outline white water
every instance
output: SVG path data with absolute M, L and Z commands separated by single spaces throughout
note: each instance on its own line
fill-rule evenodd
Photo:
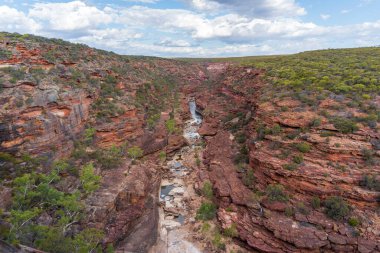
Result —
M 193 100 L 189 101 L 189 107 L 192 118 L 191 120 L 187 121 L 185 126 L 184 129 L 184 136 L 188 141 L 190 144 L 194 144 L 200 137 L 199 133 L 197 132 L 201 123 L 202 123 L 202 118 L 196 111 L 196 105 L 195 101 L 191 101 Z
M 183 200 L 194 194 L 193 185 L 187 185 L 185 181 L 191 172 L 192 171 L 181 163 L 186 156 L 194 156 L 193 150 L 194 144 L 200 137 L 197 131 L 202 121 L 202 117 L 196 113 L 196 105 L 195 101 L 189 101 L 189 108 L 192 118 L 192 119 L 186 122 L 183 135 L 191 145 L 191 147 L 184 147 L 174 156 L 172 160 L 168 161 L 167 165 L 169 169 L 169 175 L 163 179 L 161 183 L 160 196 L 161 207 L 159 211 L 159 238 L 157 243 L 151 250 L 152 253 L 201 253 L 201 251 L 192 243 L 186 239 L 189 234 L 185 226 L 191 217 L 189 217 L 189 211 L 186 202 Z

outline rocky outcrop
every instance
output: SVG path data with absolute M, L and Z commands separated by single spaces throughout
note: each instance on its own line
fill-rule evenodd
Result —
M 58 91 L 52 85 L 49 90 L 37 90 L 30 94 L 34 99 L 30 107 L 16 109 L 10 108 L 2 113 L 2 122 L 0 126 L 1 144 L 0 151 L 7 152 L 12 152 L 29 153 L 33 155 L 41 155 L 60 156 L 69 154 L 73 147 L 73 143 L 78 134 L 82 132 L 85 124 L 89 117 L 89 107 L 92 99 L 84 92 L 70 94 L 64 93 L 58 99 Z M 24 92 L 15 90 L 21 96 L 25 96 Z M 8 95 L 3 93 L 2 96 Z
M 373 150 L 371 138 L 378 139 L 377 134 L 368 129 L 363 128 L 353 134 L 340 134 L 334 126 L 317 112 L 305 109 L 298 111 L 301 103 L 293 99 L 287 98 L 266 102 L 260 102 L 261 91 L 266 85 L 259 80 L 262 72 L 251 69 L 222 65 L 211 69 L 216 69 L 213 79 L 218 81 L 213 88 L 197 91 L 187 90 L 196 97 L 204 118 L 204 123 L 199 131 L 206 141 L 206 148 L 203 154 L 203 162 L 208 170 L 199 172 L 199 181 L 211 180 L 218 205 L 218 218 L 223 228 L 228 228 L 232 224 L 236 224 L 239 240 L 245 241 L 248 248 L 264 252 L 376 252 L 380 250 L 379 239 L 380 234 L 377 209 L 379 193 L 366 189 L 359 185 L 364 174 L 380 174 L 378 165 L 364 166 L 362 154 L 364 150 Z M 314 209 L 310 205 L 312 198 L 318 197 L 322 201 L 328 197 L 337 195 L 341 196 L 348 201 L 352 209 L 351 216 L 360 219 L 361 223 L 358 228 L 352 227 L 345 222 L 333 220 L 324 214 L 323 207 Z M 282 184 L 286 193 L 291 198 L 286 202 L 269 200 L 266 196 L 266 189 L 269 184 Z M 248 153 L 249 167 L 234 163 L 241 153 L 242 142 L 249 149 Z M 279 124 L 279 133 L 269 131 L 263 136 L 259 136 L 259 127 L 265 124 L 268 130 Z M 290 171 L 285 165 L 291 163 L 294 155 L 302 156 L 302 162 Z M 320 118 L 320 122 L 304 134 L 301 129 L 308 128 L 315 118 Z M 303 142 L 311 149 L 303 153 L 298 150 L 297 144 Z M 329 136 L 323 137 L 325 131 L 333 131 Z M 246 174 L 252 168 L 253 175 Z
M 117 169 L 109 170 L 102 173 L 102 187 L 86 200 L 86 208 L 89 215 L 87 221 L 90 225 L 106 231 L 106 236 L 104 243 L 116 243 L 117 248 L 121 250 L 133 252 L 143 252 L 149 248 L 155 241 L 156 237 L 156 230 L 158 215 L 156 207 L 158 203 L 157 197 L 157 193 L 160 181 L 160 171 L 157 166 L 150 161 L 136 165 L 126 164 Z

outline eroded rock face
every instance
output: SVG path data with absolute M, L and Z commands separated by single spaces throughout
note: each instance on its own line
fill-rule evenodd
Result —
M 265 252 L 379 252 L 379 226 L 377 209 L 379 193 L 358 186 L 363 174 L 379 174 L 380 170 L 379 166 L 363 166 L 362 149 L 377 149 L 373 145 L 379 137 L 374 131 L 361 127 L 355 134 L 340 134 L 326 118 L 321 118 L 320 125 L 313 127 L 308 133 L 302 134 L 300 129 L 309 126 L 318 114 L 305 108 L 298 110 L 301 102 L 289 99 L 259 103 L 260 89 L 266 85 L 260 81 L 261 72 L 251 69 L 226 66 L 221 72 L 222 64 L 209 69 L 215 72 L 213 78 L 219 82 L 212 89 L 186 90 L 196 98 L 198 104 L 202 109 L 204 123 L 199 131 L 206 141 L 206 149 L 203 155 L 203 161 L 208 171 L 201 171 L 199 175 L 200 181 L 208 180 L 212 182 L 219 207 L 218 218 L 223 228 L 228 228 L 232 224 L 236 224 L 239 239 L 245 242 L 249 249 Z M 353 228 L 345 222 L 332 220 L 323 212 L 323 208 L 313 209 L 310 205 L 312 197 L 318 197 L 322 200 L 334 195 L 343 196 L 353 208 L 351 215 L 360 218 L 362 222 L 359 228 Z M 292 198 L 286 202 L 273 201 L 257 193 L 265 193 L 266 187 L 271 184 L 282 184 L 285 190 Z M 237 143 L 244 143 L 248 148 L 249 167 L 238 168 L 240 165 L 233 162 L 241 146 Z M 256 128 L 263 123 L 269 128 L 277 124 L 281 127 L 282 134 L 268 134 L 260 137 Z M 302 154 L 303 160 L 296 170 L 287 170 L 283 165 L 291 163 L 292 154 Z M 302 153 L 296 149 L 296 144 L 304 141 L 312 148 L 310 152 Z M 254 182 L 252 188 L 244 170 L 253 168 Z M 336 133 L 328 138 L 320 136 L 322 131 L 332 131 Z M 287 134 L 292 134 L 297 131 L 298 137 L 292 138 L 281 137 Z M 284 158 L 284 148 L 289 150 L 288 158 Z M 235 80 L 239 80 L 240 86 L 234 86 Z M 326 107 L 332 102 L 325 101 Z M 246 138 L 241 138 L 242 132 Z M 286 111 L 280 108 L 287 107 Z
M 69 94 L 62 94 L 62 102 L 50 102 L 48 96 L 49 93 L 37 91 L 31 95 L 37 99 L 31 107 L 5 111 L 2 115 L 2 122 L 0 127 L 1 143 L 0 151 L 21 152 L 29 153 L 33 155 L 47 154 L 51 156 L 55 153 L 59 156 L 67 155 L 73 149 L 73 142 L 76 136 L 83 131 L 85 123 L 89 118 L 89 106 L 91 102 L 91 98 L 84 92 Z
M 63 45 L 31 39 L 23 41 L 4 39 L 0 37 L 0 48 L 13 53 L 9 59 L 0 60 L 0 76 L 2 84 L 0 92 L 0 152 L 6 152 L 18 156 L 25 154 L 47 157 L 49 161 L 68 157 L 74 149 L 74 142 L 81 140 L 85 129 L 91 129 L 94 133 L 92 144 L 85 151 L 122 145 L 138 146 L 144 150 L 144 162 L 131 165 L 130 157 L 125 157 L 120 167 L 102 171 L 99 165 L 94 163 L 97 173 L 102 176 L 101 188 L 85 200 L 87 217 L 83 225 L 100 229 L 105 233 L 104 244 L 113 243 L 120 252 L 145 252 L 156 241 L 157 211 L 157 200 L 161 169 L 157 152 L 163 151 L 171 154 L 187 144 L 182 136 L 177 134 L 169 135 L 164 122 L 169 119 L 172 107 L 166 99 L 156 94 L 163 84 L 174 86 L 191 83 L 195 85 L 200 84 L 205 78 L 203 66 L 162 59 L 147 60 L 134 57 L 129 58 L 109 54 L 84 46 L 76 46 L 68 43 Z M 78 178 L 66 177 L 57 188 L 72 192 L 81 187 Z M 11 193 L 9 189 L 0 187 L 0 195 L 5 201 L 1 201 L 0 208 L 8 208 L 11 203 Z M 160 118 L 148 126 L 149 118 L 152 114 L 149 110 L 149 103 L 157 103 L 156 110 L 161 112 Z M 152 102 L 141 94 L 147 86 Z M 180 127 L 182 117 L 177 115 L 176 122 Z M 165 93 L 170 95 L 172 91 L 165 88 Z M 49 220 L 45 218 L 40 220 L 45 224 Z M 160 82 L 156 88 L 156 82 Z
M 0 76 L 2 80 L 2 90 L 0 94 L 0 102 L 2 106 L 0 113 L 0 152 L 10 152 L 14 154 L 27 153 L 34 155 L 44 155 L 52 159 L 66 156 L 71 152 L 74 142 L 87 126 L 96 128 L 96 145 L 103 147 L 117 146 L 131 140 L 139 143 L 139 139 L 145 135 L 147 115 L 145 102 L 138 101 L 143 105 L 137 106 L 137 93 L 146 84 L 151 84 L 163 77 L 174 78 L 182 83 L 199 83 L 205 78 L 201 66 L 185 64 L 163 59 L 159 59 L 149 62 L 138 58 L 124 59 L 108 55 L 88 47 L 81 47 L 79 52 L 71 53 L 78 49 L 71 45 L 65 48 L 52 43 L 27 40 L 23 42 L 10 40 L 2 38 L 0 45 L 2 50 L 6 50 L 12 53 L 9 59 L 0 60 Z M 154 96 L 155 90 L 151 89 L 152 96 L 156 99 L 155 103 L 160 103 L 159 99 Z M 163 145 L 159 146 L 153 149 L 162 149 Z M 53 53 L 55 58 L 48 57 Z M 169 79 L 164 82 L 175 82 Z M 119 70 L 124 67 L 124 71 Z
M 132 252 L 145 252 L 155 241 L 156 237 L 157 215 L 157 206 L 158 202 L 156 193 L 160 183 L 160 178 L 158 166 L 151 162 L 147 162 L 136 165 L 126 165 L 117 169 L 107 171 L 103 173 L 103 178 L 102 187 L 91 196 L 86 202 L 87 211 L 90 215 L 87 222 L 96 227 L 108 232 L 103 243 L 117 242 L 117 249 Z

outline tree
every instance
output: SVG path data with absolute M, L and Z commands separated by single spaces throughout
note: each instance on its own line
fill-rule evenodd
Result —
M 95 174 L 94 172 L 94 168 L 92 163 L 87 163 L 82 169 L 80 175 L 80 180 L 82 184 L 83 189 L 87 195 L 93 192 L 99 188 L 100 184 L 101 177 Z
M 214 218 L 216 214 L 216 205 L 211 202 L 203 202 L 200 207 L 197 211 L 196 218 L 200 220 L 210 220 Z
M 174 119 L 170 119 L 166 121 L 165 124 L 166 127 L 169 133 L 170 134 L 174 133 L 176 129 L 176 124 Z
M 139 158 L 143 156 L 143 150 L 140 148 L 136 146 L 129 148 L 127 152 L 129 156 L 132 160 L 137 160 L 135 159 Z
M 79 233 L 74 237 L 73 244 L 74 252 L 79 253 L 86 253 L 93 252 L 101 240 L 103 238 L 104 234 L 103 232 L 97 229 L 91 228 L 89 228 L 84 230 Z
M 94 152 L 91 156 L 92 157 L 100 164 L 103 169 L 110 169 L 115 168 L 121 165 L 123 156 L 124 156 L 122 147 L 116 147 L 114 144 L 112 147 L 104 149 L 99 149 Z
M 90 143 L 92 142 L 96 133 L 96 129 L 94 128 L 87 128 L 86 130 L 85 128 L 84 135 L 84 141 L 89 144 Z

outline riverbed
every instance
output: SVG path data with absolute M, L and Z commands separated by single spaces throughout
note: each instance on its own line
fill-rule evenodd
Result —
M 188 166 L 189 161 L 194 162 L 194 158 L 197 151 L 196 143 L 200 137 L 198 130 L 202 122 L 202 117 L 197 111 L 195 100 L 189 100 L 189 108 L 191 115 L 191 119 L 185 122 L 183 134 L 189 144 L 188 146 L 184 147 L 173 156 L 166 164 L 169 171 L 162 179 L 159 193 L 160 206 L 159 210 L 158 239 L 156 245 L 152 247 L 150 253 L 201 253 L 202 251 L 193 243 L 189 237 L 190 233 L 188 224 L 194 221 L 194 211 L 189 206 L 189 199 L 196 196 L 193 186 L 190 182 L 194 172 L 192 166 Z

